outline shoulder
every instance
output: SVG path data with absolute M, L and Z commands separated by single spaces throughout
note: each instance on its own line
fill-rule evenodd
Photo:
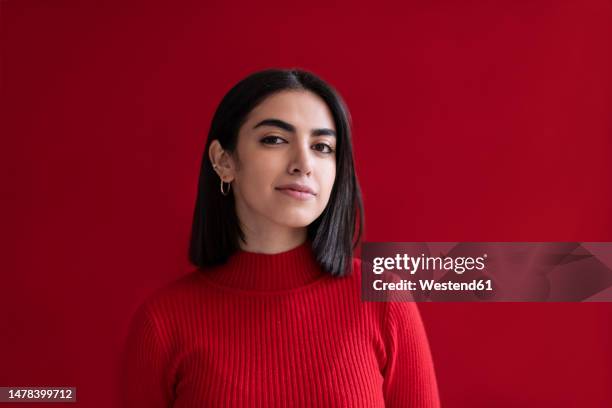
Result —
M 154 320 L 160 319 L 167 320 L 172 317 L 171 315 L 178 310 L 183 309 L 186 304 L 190 303 L 193 299 L 197 298 L 197 293 L 200 272 L 196 269 L 177 278 L 156 289 L 147 295 L 139 305 L 136 310 L 135 315 L 146 316 Z
M 400 291 L 387 291 L 375 300 L 367 301 L 364 303 L 371 304 L 386 326 L 409 325 L 418 325 L 422 324 L 418 306 L 411 294 L 406 294 Z M 362 292 L 364 292 L 366 286 L 370 285 L 371 281 L 370 277 L 366 275 L 371 268 L 370 263 L 364 263 L 361 258 L 354 257 L 352 276 L 357 282 Z M 389 282 L 399 282 L 400 278 L 394 274 L 388 274 L 387 278 Z
M 394 325 L 415 324 L 422 324 L 420 312 L 417 303 L 413 301 L 387 301 L 386 314 L 387 322 Z
M 330 281 L 335 283 L 332 285 L 337 285 L 345 288 L 350 286 L 350 291 L 359 294 L 361 289 L 361 259 L 356 257 L 352 257 L 350 265 L 347 265 L 345 274 L 341 276 L 330 276 Z

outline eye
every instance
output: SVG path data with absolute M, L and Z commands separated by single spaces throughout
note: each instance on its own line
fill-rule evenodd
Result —
M 335 150 L 329 145 L 325 143 L 318 143 L 314 146 L 319 148 L 315 149 L 323 153 L 329 154 L 334 153 Z M 324 150 L 321 150 L 321 146 L 322 148 Z
M 272 145 L 281 144 L 286 141 L 278 136 L 273 135 L 271 136 L 267 136 L 261 139 L 260 142 L 264 144 Z M 278 142 L 273 142 L 276 141 Z

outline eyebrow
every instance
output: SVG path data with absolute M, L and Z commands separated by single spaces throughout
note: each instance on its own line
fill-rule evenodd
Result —
M 279 128 L 292 133 L 296 133 L 296 127 L 282 120 L 278 119 L 269 118 L 271 119 L 265 119 L 256 124 L 253 129 L 263 126 L 270 126 Z M 331 136 L 336 137 L 336 133 L 334 130 L 327 128 L 320 128 L 316 129 L 311 129 L 311 136 Z

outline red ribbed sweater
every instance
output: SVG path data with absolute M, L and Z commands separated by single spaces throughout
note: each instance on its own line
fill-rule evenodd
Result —
M 322 271 L 315 260 L 310 244 L 306 243 L 282 253 L 266 254 L 238 250 L 225 265 L 197 270 L 174 281 L 147 298 L 132 317 L 123 360 L 122 401 L 125 407 L 373 407 L 439 407 L 438 390 L 426 334 L 416 304 L 405 302 L 361 302 L 360 259 L 353 259 L 353 274 L 342 278 L 335 278 Z

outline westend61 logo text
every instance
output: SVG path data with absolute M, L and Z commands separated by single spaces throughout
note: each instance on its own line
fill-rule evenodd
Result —
M 413 257 L 406 254 L 401 255 L 396 253 L 395 257 L 375 257 L 373 260 L 373 273 L 377 274 L 381 274 L 386 270 L 401 270 L 409 272 L 413 274 L 420 270 L 451 270 L 458 274 L 462 274 L 466 271 L 475 270 L 482 270 L 485 266 L 484 262 L 487 257 L 487 253 L 480 257 L 439 257 L 426 256 L 422 254 L 418 257 Z

